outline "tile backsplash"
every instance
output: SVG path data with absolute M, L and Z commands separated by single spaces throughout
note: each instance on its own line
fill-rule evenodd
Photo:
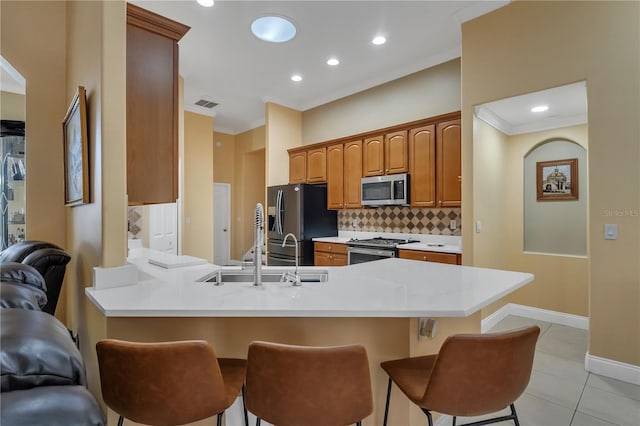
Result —
M 142 233 L 144 228 L 143 223 L 143 206 L 128 206 L 128 239 L 142 239 Z
M 415 208 L 392 206 L 394 207 L 385 207 L 362 209 L 338 210 L 338 230 L 347 231 L 405 233 L 461 236 L 461 208 Z M 451 230 L 449 226 L 452 220 L 456 221 L 456 230 Z

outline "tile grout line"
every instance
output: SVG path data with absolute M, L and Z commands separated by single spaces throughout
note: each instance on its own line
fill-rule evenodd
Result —
M 576 414 L 585 390 L 587 386 L 587 384 L 592 373 L 588 373 L 584 385 L 582 389 L 573 414 L 569 424 L 571 426 L 575 417 Z

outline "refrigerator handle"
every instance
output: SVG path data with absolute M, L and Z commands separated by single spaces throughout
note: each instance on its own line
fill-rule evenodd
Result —
M 283 190 L 278 190 L 276 200 L 276 232 L 280 235 L 282 235 L 283 231 L 282 226 L 282 206 Z

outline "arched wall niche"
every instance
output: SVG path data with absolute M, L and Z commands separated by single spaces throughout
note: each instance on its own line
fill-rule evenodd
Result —
M 561 255 L 586 256 L 587 252 L 587 151 L 580 143 L 564 138 L 550 138 L 542 141 L 527 152 L 523 158 L 523 196 L 524 228 L 523 251 L 528 252 Z M 578 185 L 578 198 L 574 200 L 564 200 L 542 201 L 537 199 L 537 186 L 542 183 L 537 181 L 537 164 L 541 162 L 553 162 L 568 159 L 577 159 L 577 182 L 571 182 L 572 186 Z

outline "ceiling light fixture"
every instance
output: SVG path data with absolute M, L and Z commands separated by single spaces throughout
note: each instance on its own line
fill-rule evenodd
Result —
M 546 105 L 541 105 L 539 106 L 538 106 L 531 108 L 531 112 L 535 112 L 534 113 L 547 111 L 550 108 Z
M 197 3 L 204 7 L 212 7 L 214 4 L 214 0 L 197 0 Z
M 302 81 L 302 77 L 300 75 L 296 74 L 292 76 L 291 75 L 291 80 L 295 82 L 299 82 Z
M 286 42 L 294 38 L 296 34 L 296 26 L 289 20 L 279 16 L 264 16 L 253 21 L 251 25 L 251 31 L 255 36 L 263 41 L 277 43 Z
M 335 66 L 339 64 L 341 62 L 336 58 L 331 58 L 327 60 L 327 64 L 331 66 Z
M 381 45 L 385 43 L 386 43 L 386 37 L 382 36 L 375 36 L 377 37 L 373 38 L 372 43 L 375 45 Z

